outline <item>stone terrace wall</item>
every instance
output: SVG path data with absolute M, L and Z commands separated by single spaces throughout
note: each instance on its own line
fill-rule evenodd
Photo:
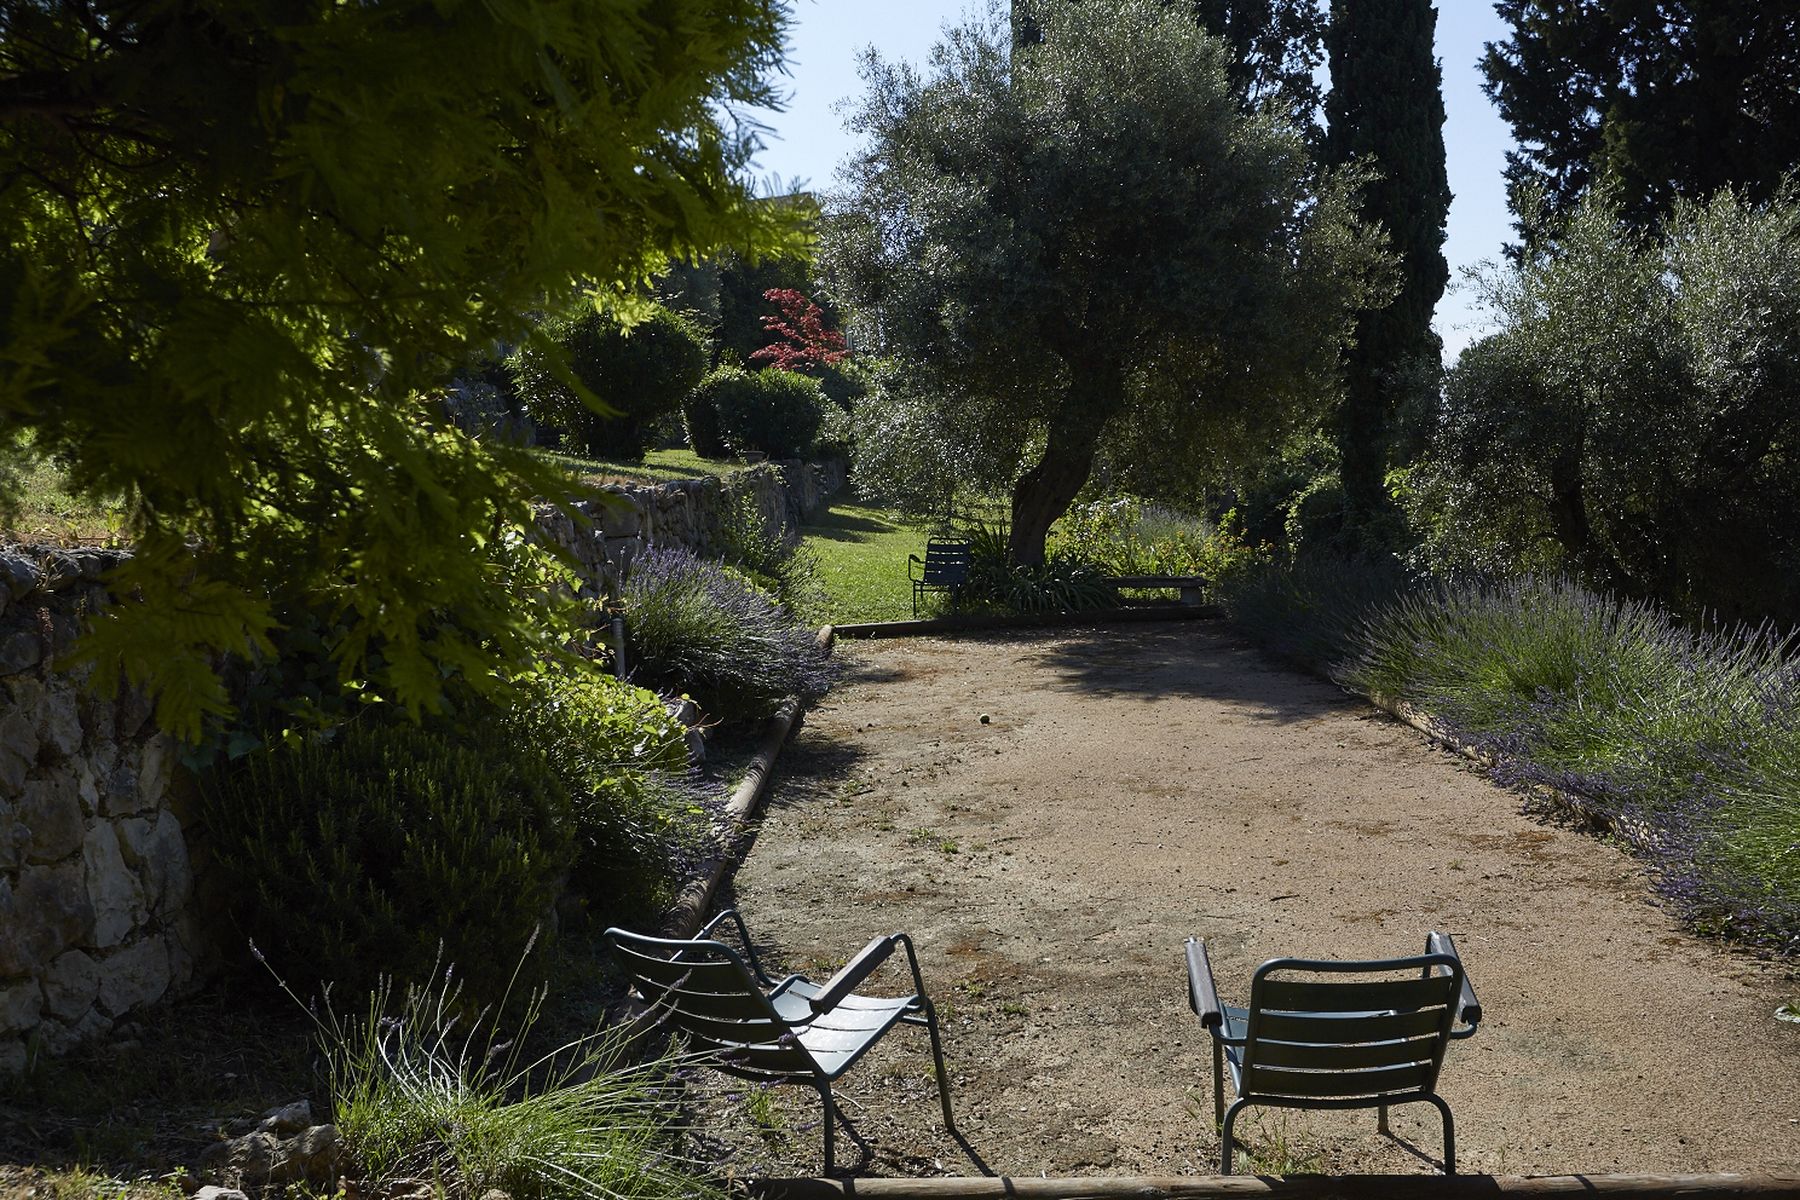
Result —
M 132 1012 L 193 988 L 230 932 L 203 921 L 196 897 L 196 866 L 205 874 L 183 789 L 171 786 L 176 747 L 152 725 L 149 704 L 139 695 L 100 701 L 87 691 L 85 670 L 60 670 L 55 660 L 71 646 L 82 616 L 104 607 L 109 597 L 97 580 L 125 557 L 121 551 L 16 547 L 0 552 L 0 1075 L 18 1071 L 36 1050 L 53 1055 L 108 1031 Z M 747 490 L 770 525 L 794 532 L 845 482 L 844 466 L 790 463 L 761 464 L 729 477 L 612 488 L 626 503 L 588 505 L 592 526 L 581 530 L 566 516 L 549 510 L 541 517 L 547 532 L 582 563 L 585 589 L 604 590 L 639 546 L 676 544 L 704 554 L 717 549 L 725 500 Z
M 598 594 L 615 590 L 620 574 L 637 551 L 647 545 L 683 547 L 703 556 L 720 550 L 721 517 L 729 501 L 747 492 L 769 529 L 783 529 L 791 540 L 798 538 L 798 526 L 814 518 L 847 480 L 843 462 L 806 463 L 789 461 L 753 465 L 721 479 L 712 477 L 648 485 L 614 485 L 604 489 L 624 503 L 589 502 L 581 507 L 591 524 L 582 529 L 567 515 L 546 509 L 539 519 L 553 540 L 571 552 L 581 566 L 583 591 Z
M 206 938 L 192 905 L 194 880 L 183 823 L 171 800 L 172 743 L 151 726 L 149 706 L 140 695 L 99 701 L 84 687 L 86 672 L 60 670 L 55 662 L 77 633 L 79 617 L 107 602 L 97 578 L 123 557 L 118 551 L 15 548 L 0 555 L 0 796 L 0 1073 L 19 1070 L 34 1048 L 53 1054 L 108 1030 L 123 1017 L 193 983 Z

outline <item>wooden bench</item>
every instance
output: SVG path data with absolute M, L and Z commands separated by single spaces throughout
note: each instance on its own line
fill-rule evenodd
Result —
M 1113 577 L 1110 582 L 1118 589 L 1177 589 L 1180 594 L 1180 603 L 1190 605 L 1198 605 L 1204 602 L 1204 590 L 1208 582 L 1205 577 L 1169 575 L 1132 575 Z

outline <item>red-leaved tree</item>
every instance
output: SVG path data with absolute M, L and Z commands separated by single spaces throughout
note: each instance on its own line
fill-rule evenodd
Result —
M 764 299 L 778 307 L 779 313 L 762 316 L 764 330 L 783 338 L 752 353 L 749 360 L 753 363 L 771 365 L 779 369 L 806 372 L 838 364 L 849 354 L 843 333 L 825 327 L 823 312 L 818 305 L 797 289 L 776 289 L 765 290 Z

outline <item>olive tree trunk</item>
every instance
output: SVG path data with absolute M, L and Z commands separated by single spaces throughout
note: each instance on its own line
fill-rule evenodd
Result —
M 1088 479 L 1105 424 L 1122 405 L 1122 372 L 1116 363 L 1078 367 L 1076 376 L 1052 420 L 1042 458 L 1019 478 L 1012 492 L 1009 550 L 1014 563 L 1037 566 L 1044 562 L 1046 537 L 1052 524 L 1063 514 Z

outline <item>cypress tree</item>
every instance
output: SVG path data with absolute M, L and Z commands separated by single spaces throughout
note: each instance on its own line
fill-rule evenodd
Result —
M 1384 228 L 1401 263 L 1400 291 L 1390 305 L 1360 314 L 1355 345 L 1345 357 L 1345 391 L 1335 424 L 1349 521 L 1366 529 L 1387 508 L 1383 479 L 1395 445 L 1399 415 L 1440 368 L 1441 344 L 1429 323 L 1449 278 L 1442 250 L 1450 200 L 1442 129 L 1445 119 L 1440 69 L 1433 52 L 1436 12 L 1431 0 L 1333 0 L 1326 40 L 1332 83 L 1327 99 L 1326 161 L 1334 165 L 1364 161 L 1378 173 L 1363 189 L 1362 216 Z

